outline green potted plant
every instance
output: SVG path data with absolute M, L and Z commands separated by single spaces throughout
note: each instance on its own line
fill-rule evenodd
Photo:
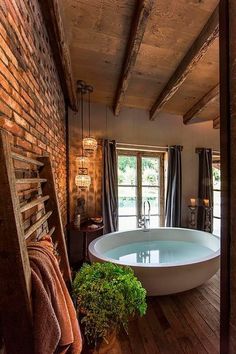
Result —
M 128 323 L 131 318 L 137 315 L 144 315 L 147 307 L 146 300 L 146 291 L 135 276 L 133 270 L 129 267 L 123 267 L 110 263 L 93 263 L 92 265 L 84 264 L 79 272 L 77 273 L 73 282 L 73 293 L 76 299 L 81 320 L 81 324 L 83 329 L 87 345 L 91 347 L 99 347 L 99 354 L 101 351 L 101 345 L 104 346 L 104 343 L 111 343 L 115 336 L 116 331 L 123 327 L 127 332 L 128 328 Z

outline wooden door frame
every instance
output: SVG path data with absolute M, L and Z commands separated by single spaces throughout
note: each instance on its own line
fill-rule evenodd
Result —
M 236 30 L 236 0 L 220 0 L 220 12 L 219 16 L 220 26 L 220 134 L 221 156 L 222 190 L 222 209 L 221 244 L 221 279 L 220 336 L 220 354 L 231 354 L 236 353 L 236 305 L 236 289 L 235 285 L 236 279 L 236 252 L 232 252 L 236 249 L 236 178 L 230 178 L 236 175 L 236 97 L 236 70 L 235 66 L 236 58 L 236 40 L 235 36 Z

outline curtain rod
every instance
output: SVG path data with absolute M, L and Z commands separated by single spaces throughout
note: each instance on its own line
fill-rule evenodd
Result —
M 145 145 L 139 144 L 121 143 L 117 143 L 117 149 L 120 150 L 136 151 L 145 152 L 159 152 L 164 153 L 168 151 L 168 147 L 166 146 L 161 146 Z
M 167 152 L 169 148 L 174 148 L 174 146 L 168 146 L 169 145 L 162 146 L 150 145 L 140 144 L 122 143 L 117 142 L 117 148 L 121 150 L 131 150 L 131 151 L 135 150 L 155 152 Z M 180 146 L 182 152 L 183 149 L 183 146 L 178 145 L 174 145 L 176 146 Z
M 220 151 L 214 150 L 210 148 L 205 148 L 205 149 L 209 151 L 210 150 L 212 150 L 212 155 L 219 156 L 220 156 Z M 200 153 L 204 148 L 197 148 L 195 150 L 196 153 Z
M 117 142 L 117 145 L 124 146 L 137 147 L 152 148 L 156 149 L 159 148 L 163 149 L 167 149 L 168 147 L 167 145 L 165 146 L 148 145 L 142 144 L 135 144 L 127 143 Z

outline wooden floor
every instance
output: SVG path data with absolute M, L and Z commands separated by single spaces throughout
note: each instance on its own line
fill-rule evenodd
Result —
M 220 302 L 219 279 L 219 275 L 216 275 L 203 286 L 187 292 L 171 296 L 153 297 L 148 299 L 148 310 L 146 315 L 142 318 L 131 322 L 128 337 L 125 333 L 120 334 L 115 346 L 108 354 L 180 354 L 187 353 L 191 354 L 204 353 L 214 354 L 219 352 L 219 323 L 220 315 L 219 308 Z

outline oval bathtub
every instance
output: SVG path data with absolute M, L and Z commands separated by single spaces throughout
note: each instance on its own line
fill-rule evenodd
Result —
M 220 256 L 220 240 L 217 236 L 201 231 L 177 228 L 159 228 L 146 231 L 139 229 L 130 231 L 110 233 L 96 239 L 89 244 L 89 257 L 92 262 L 110 262 L 121 265 L 127 265 L 131 267 L 147 291 L 148 295 L 164 295 L 176 293 L 188 290 L 196 287 L 202 284 L 212 277 L 219 270 Z

